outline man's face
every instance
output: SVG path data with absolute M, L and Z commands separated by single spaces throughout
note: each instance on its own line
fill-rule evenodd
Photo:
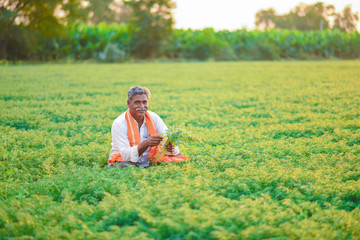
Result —
M 128 106 L 131 114 L 137 121 L 141 120 L 145 115 L 146 112 L 148 108 L 148 100 L 146 95 L 144 94 L 137 94 L 132 97 L 132 99 L 127 101 Z

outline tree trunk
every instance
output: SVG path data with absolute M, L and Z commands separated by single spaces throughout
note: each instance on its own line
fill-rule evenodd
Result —
M 1 41 L 0 45 L 1 59 L 6 60 L 7 60 L 7 44 L 10 36 L 9 31 L 6 35 L 4 40 L 2 41 Z
M 1 59 L 6 60 L 7 60 L 7 46 L 10 36 L 10 30 L 12 25 L 13 25 L 18 14 L 15 15 L 15 16 L 10 19 L 7 27 L 7 31 L 4 40 L 0 42 L 0 47 Z M 30 3 L 30 1 L 22 2 L 24 1 L 18 1 L 17 5 L 15 6 L 15 10 L 17 13 Z M 6 11 L 6 8 L 5 9 Z

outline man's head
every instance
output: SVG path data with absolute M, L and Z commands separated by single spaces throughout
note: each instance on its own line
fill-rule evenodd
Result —
M 136 95 L 140 95 L 144 94 L 146 95 L 148 100 L 150 100 L 151 94 L 149 90 L 147 88 L 139 86 L 135 86 L 137 87 L 131 87 L 128 92 L 128 100 L 132 100 L 133 96 Z
M 128 92 L 128 97 L 127 104 L 131 114 L 138 122 L 143 119 L 148 108 L 148 100 L 150 99 L 151 95 L 150 91 L 146 88 L 145 87 L 135 86 L 137 87 L 132 87 Z

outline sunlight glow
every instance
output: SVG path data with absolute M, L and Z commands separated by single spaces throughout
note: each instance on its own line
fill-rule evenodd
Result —
M 228 30 L 233 30 L 242 28 L 253 29 L 255 28 L 255 14 L 262 9 L 274 8 L 278 14 L 283 14 L 288 12 L 300 3 L 311 4 L 321 1 L 319 0 L 280 0 L 276 1 L 260 0 L 253 0 L 249 1 L 241 0 L 174 0 L 177 6 L 174 10 L 175 26 L 177 28 L 183 28 L 202 29 L 206 27 L 211 27 L 217 30 L 227 29 Z M 360 0 L 324 0 L 325 4 L 331 4 L 335 6 L 337 12 L 341 12 L 346 5 L 352 5 L 352 12 L 360 12 Z M 360 24 L 358 21 L 357 28 L 360 29 Z
M 82 1 L 81 3 L 84 8 L 88 7 L 90 4 L 90 2 L 88 1 Z

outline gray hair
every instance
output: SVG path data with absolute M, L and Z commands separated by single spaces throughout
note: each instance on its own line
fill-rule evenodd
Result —
M 135 95 L 139 95 L 144 94 L 146 95 L 148 100 L 150 99 L 151 95 L 150 91 L 145 87 L 137 86 L 133 87 L 131 87 L 128 92 L 128 100 L 132 100 L 132 97 Z

